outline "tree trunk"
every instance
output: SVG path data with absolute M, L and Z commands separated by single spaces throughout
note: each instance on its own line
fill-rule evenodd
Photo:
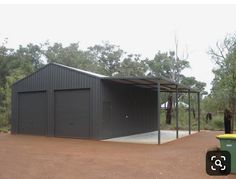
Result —
M 230 104 L 230 108 L 232 112 L 231 125 L 231 129 L 232 133 L 234 131 L 235 115 L 236 109 L 235 111 L 236 104 L 235 99 L 236 101 L 235 92 L 236 86 L 235 84 L 236 80 L 235 73 L 233 73 L 232 76 L 232 81 L 234 82 L 231 89 L 231 93 L 229 98 Z
M 231 126 L 231 130 L 233 133 L 234 129 L 235 117 L 235 112 L 236 112 L 235 108 L 236 106 L 234 94 L 232 94 L 231 101 L 231 109 L 232 113 Z
M 166 124 L 171 124 L 172 116 L 172 110 L 173 112 L 172 107 L 172 96 L 169 96 L 168 98 L 168 102 L 166 112 Z

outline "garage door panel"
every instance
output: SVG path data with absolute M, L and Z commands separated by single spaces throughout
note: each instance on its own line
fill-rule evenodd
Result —
M 72 137 L 85 138 L 89 138 L 90 134 L 89 108 L 89 91 L 90 90 L 87 89 L 83 90 L 72 90 L 56 91 L 55 94 L 55 136 Z
M 25 134 L 44 135 L 45 135 L 47 127 L 46 128 L 47 112 L 47 107 L 46 92 L 28 92 L 26 93 L 19 93 L 19 133 Z

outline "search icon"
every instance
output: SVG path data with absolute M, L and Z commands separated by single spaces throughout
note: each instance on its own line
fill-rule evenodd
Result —
M 231 170 L 231 154 L 227 151 L 222 150 L 218 151 L 208 151 L 206 155 L 206 171 L 208 175 L 215 176 L 219 176 L 226 175 L 230 174 Z
M 222 165 L 221 160 L 217 159 L 216 161 L 215 159 L 215 165 L 217 166 L 222 167 Z

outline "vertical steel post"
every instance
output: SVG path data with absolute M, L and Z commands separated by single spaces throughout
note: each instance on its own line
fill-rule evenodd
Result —
M 160 128 L 160 115 L 161 117 L 160 112 L 160 83 L 161 82 L 157 81 L 157 123 L 158 137 L 158 144 L 162 143 L 161 142 L 161 136 L 160 131 L 161 133 Z
M 188 91 L 188 106 L 189 104 L 188 113 L 188 124 L 189 126 L 188 125 L 189 129 L 189 136 L 191 133 L 191 108 L 190 95 L 190 88 Z
M 176 138 L 180 137 L 179 136 L 178 132 L 179 128 L 178 121 L 179 123 L 179 118 L 178 120 L 179 116 L 178 102 L 178 97 L 179 93 L 178 89 L 178 85 L 176 85 Z
M 197 95 L 198 101 L 197 99 L 198 103 L 198 132 L 200 132 L 200 92 L 198 92 Z

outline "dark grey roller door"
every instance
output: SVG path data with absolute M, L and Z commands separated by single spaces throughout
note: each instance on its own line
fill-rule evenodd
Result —
M 19 93 L 19 126 L 19 133 L 25 134 L 44 135 L 45 135 L 46 131 L 47 111 L 47 103 L 46 92 L 28 92 L 26 93 Z
M 85 89 L 81 90 L 73 90 L 55 91 L 55 135 L 58 136 L 68 137 L 89 138 L 90 136 L 90 129 L 89 106 L 89 91 L 88 89 Z

